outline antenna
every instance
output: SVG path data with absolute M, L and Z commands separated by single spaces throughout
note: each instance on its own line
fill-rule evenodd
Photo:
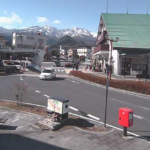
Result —
M 128 13 L 128 9 L 129 9 L 127 4 L 127 15 Z
M 33 22 L 32 24 L 32 35 L 33 33 Z
M 108 13 L 108 0 L 107 3 L 106 13 Z
M 149 13 L 149 7 L 147 5 L 147 16 Z

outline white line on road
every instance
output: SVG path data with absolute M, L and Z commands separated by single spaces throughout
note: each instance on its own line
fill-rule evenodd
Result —
M 87 115 L 87 116 L 96 120 L 100 120 L 101 119 L 97 117 L 90 114 Z
M 71 82 L 79 84 L 78 82 L 74 81 Z
M 57 71 L 60 72 L 60 70 Z
M 108 88 L 112 91 L 113 91 L 121 93 L 130 95 L 138 97 L 143 98 L 146 100 L 150 101 L 150 96 L 148 95 L 139 93 L 127 91 L 120 89 L 118 89 L 111 87 Z M 79 81 L 83 83 L 89 84 L 90 85 L 99 87 L 105 89 L 106 87 L 106 86 L 98 84 L 88 81 L 74 77 L 71 78 L 78 81 Z
M 150 110 L 149 108 L 144 107 L 136 105 L 134 105 L 130 103 L 119 100 L 111 98 L 111 100 L 117 101 L 123 103 L 124 103 L 138 107 L 146 110 Z
M 22 80 L 24 79 L 19 79 Z
M 139 119 L 143 119 L 144 117 L 136 115 L 133 115 L 134 117 Z
M 46 95 L 42 95 L 48 98 L 50 98 L 50 96 Z
M 42 93 L 40 91 L 36 90 L 35 92 L 38 93 Z
M 71 106 L 69 106 L 69 108 L 75 111 L 79 111 L 79 109 L 77 109 Z

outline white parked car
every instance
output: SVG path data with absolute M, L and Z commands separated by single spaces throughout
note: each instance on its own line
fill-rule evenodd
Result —
M 40 75 L 39 78 L 42 79 L 54 79 L 56 77 L 56 73 L 54 69 L 50 68 L 46 68 L 42 70 Z

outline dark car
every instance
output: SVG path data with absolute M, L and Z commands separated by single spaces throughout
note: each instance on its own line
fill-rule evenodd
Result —
M 68 63 L 64 65 L 66 66 L 64 67 L 70 67 L 74 66 L 70 63 Z

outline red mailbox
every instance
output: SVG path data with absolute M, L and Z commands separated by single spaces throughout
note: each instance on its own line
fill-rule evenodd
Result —
M 133 124 L 133 110 L 128 108 L 120 108 L 119 111 L 119 124 L 122 126 L 127 127 L 125 128 L 132 126 Z

